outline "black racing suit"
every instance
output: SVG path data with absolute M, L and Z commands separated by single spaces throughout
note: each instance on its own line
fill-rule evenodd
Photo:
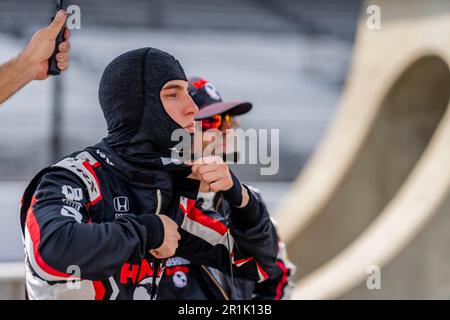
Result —
M 149 249 L 160 247 L 164 232 L 162 222 L 155 214 L 166 214 L 178 223 L 181 237 L 176 254 L 195 263 L 216 268 L 225 273 L 255 281 L 266 281 L 274 272 L 277 255 L 277 238 L 275 229 L 264 206 L 259 203 L 250 190 L 250 203 L 245 209 L 229 208 L 236 221 L 242 216 L 255 215 L 254 224 L 243 228 L 238 224 L 227 226 L 199 212 L 192 204 L 197 195 L 185 180 L 182 185 L 168 171 L 158 170 L 144 173 L 136 172 L 111 149 L 105 142 L 73 154 L 39 173 L 28 186 L 22 199 L 20 214 L 26 259 L 26 286 L 28 299 L 156 299 L 158 284 L 165 267 L 165 260 L 158 260 L 149 254 Z
M 293 277 L 296 267 L 288 260 L 285 244 L 279 240 L 278 244 L 279 248 L 275 270 L 269 279 L 263 282 L 252 281 L 234 277 L 230 274 L 225 274 L 214 268 L 193 263 L 180 257 L 172 257 L 167 260 L 165 271 L 161 279 L 157 300 L 273 300 L 290 299 L 291 292 L 293 287 Z M 222 193 L 210 193 L 199 193 L 196 206 L 202 213 L 227 225 L 230 224 L 230 207 Z M 248 186 L 261 206 L 265 206 L 259 191 L 255 188 Z

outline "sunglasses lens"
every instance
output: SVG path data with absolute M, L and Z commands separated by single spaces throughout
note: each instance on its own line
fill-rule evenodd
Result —
M 218 115 L 213 116 L 213 117 L 205 119 L 202 120 L 202 129 L 204 130 L 213 129 L 217 129 L 221 126 L 222 122 L 222 117 L 219 115 Z

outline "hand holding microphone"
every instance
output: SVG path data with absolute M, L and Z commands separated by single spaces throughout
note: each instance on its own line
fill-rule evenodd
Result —
M 68 40 L 70 36 L 70 31 L 64 27 L 67 17 L 67 13 L 63 10 L 59 10 L 56 16 L 49 26 L 38 31 L 34 34 L 25 50 L 21 54 L 21 58 L 33 71 L 33 80 L 43 80 L 47 78 L 49 74 L 60 74 L 55 71 L 55 66 L 61 71 L 65 71 L 69 66 L 68 62 L 69 58 L 70 44 Z M 59 35 L 59 40 L 63 39 L 63 42 L 57 40 Z M 55 63 L 49 63 L 49 59 Z

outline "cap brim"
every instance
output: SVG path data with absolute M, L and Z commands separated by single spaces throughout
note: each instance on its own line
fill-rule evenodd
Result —
M 252 109 L 252 104 L 249 102 L 218 102 L 209 105 L 199 110 L 195 117 L 195 120 L 200 120 L 211 117 L 217 114 L 229 113 L 231 115 L 240 115 L 244 114 L 248 112 Z

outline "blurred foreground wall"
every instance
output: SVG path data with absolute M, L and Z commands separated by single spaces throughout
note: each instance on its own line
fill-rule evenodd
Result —
M 287 241 L 290 256 L 299 267 L 295 299 L 331 298 L 404 299 L 419 298 L 450 298 L 450 254 L 448 250 L 450 223 L 450 111 L 448 107 L 450 96 L 450 2 L 446 0 L 375 0 L 365 2 L 361 16 L 351 69 L 336 117 L 323 142 L 302 173 L 279 209 L 278 215 L 282 237 Z M 371 30 L 368 26 L 371 20 L 366 8 L 378 9 L 381 14 L 381 30 Z M 381 272 L 381 289 L 369 290 L 365 282 L 378 267 Z

